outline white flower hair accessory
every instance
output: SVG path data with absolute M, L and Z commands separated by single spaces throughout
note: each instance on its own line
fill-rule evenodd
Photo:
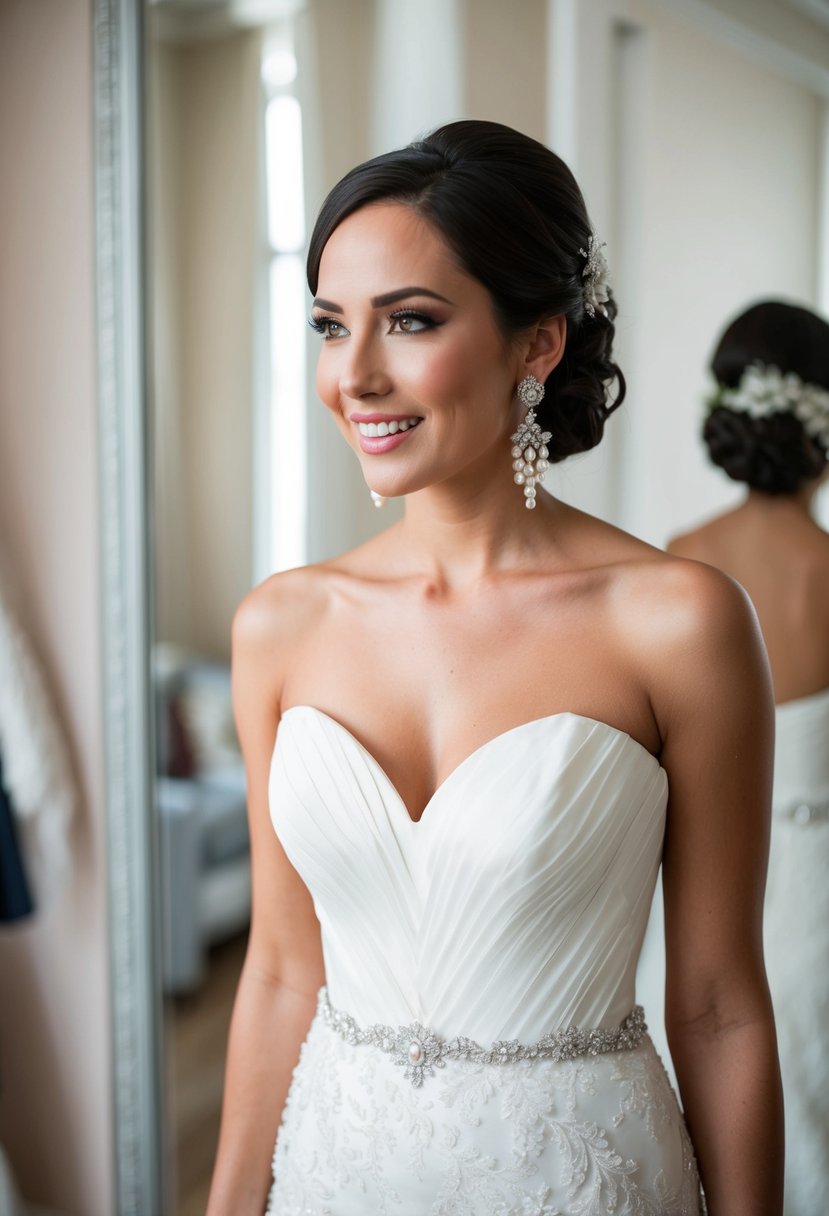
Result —
M 587 250 L 580 248 L 579 252 L 585 257 L 586 261 L 582 272 L 584 303 L 585 312 L 592 318 L 599 312 L 604 316 L 608 314 L 604 306 L 610 297 L 609 285 L 610 283 L 608 262 L 603 251 L 606 246 L 606 242 L 600 242 L 594 233 L 589 238 Z
M 720 385 L 707 400 L 709 410 L 721 407 L 757 418 L 783 413 L 794 414 L 809 436 L 818 442 L 824 450 L 829 450 L 829 391 L 816 385 L 804 382 L 795 372 L 783 373 L 776 367 L 756 361 L 747 365 L 737 386 L 730 388 Z

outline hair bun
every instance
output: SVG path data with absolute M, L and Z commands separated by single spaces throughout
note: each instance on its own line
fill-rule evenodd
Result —
M 810 436 L 797 414 L 788 408 L 773 412 L 730 408 L 727 393 L 721 404 L 715 399 L 702 432 L 712 461 L 724 470 L 728 476 L 766 494 L 793 494 L 802 484 L 821 475 L 826 465 L 826 451 L 819 440 Z M 752 305 L 728 324 L 718 342 L 711 361 L 711 370 L 719 387 L 718 397 L 726 390 L 737 390 L 756 364 L 784 375 L 793 374 L 806 385 L 829 390 L 829 324 L 811 310 L 781 301 L 769 300 Z
M 791 494 L 797 491 L 801 483 L 819 476 L 825 467 L 826 455 L 818 444 L 809 437 L 799 420 L 792 414 L 780 413 L 759 417 L 733 411 L 723 406 L 717 406 L 710 412 L 703 430 L 703 437 L 713 462 L 724 470 L 729 477 L 764 493 L 772 495 Z
M 612 323 L 618 310 L 611 295 L 604 305 L 604 316 L 587 317 L 568 334 L 564 357 L 547 380 L 549 394 L 539 411 L 543 423 L 553 433 L 549 445 L 551 462 L 559 462 L 572 455 L 590 450 L 602 440 L 606 420 L 621 404 L 626 394 L 626 383 L 620 368 L 611 356 L 616 326 Z M 546 400 L 551 400 L 551 408 L 545 411 Z M 614 382 L 616 386 L 615 394 L 610 395 Z

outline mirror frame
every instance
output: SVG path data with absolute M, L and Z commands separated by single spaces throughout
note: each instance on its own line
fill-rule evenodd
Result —
M 150 657 L 152 602 L 150 550 L 150 469 L 145 383 L 143 137 L 143 0 L 93 0 L 94 142 L 101 605 L 110 975 L 112 1111 L 115 1201 L 117 1216 L 140 1216 L 167 1211 L 162 1007 L 160 977 L 161 937 L 157 827 L 152 809 L 154 760 Z

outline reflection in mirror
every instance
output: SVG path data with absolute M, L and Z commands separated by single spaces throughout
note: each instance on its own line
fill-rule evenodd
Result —
M 416 6 L 386 0 L 264 0 L 260 3 L 159 0 L 148 5 L 146 51 L 151 403 L 153 444 L 156 624 L 152 674 L 158 727 L 156 796 L 166 881 L 164 952 L 169 1088 L 179 1215 L 203 1211 L 215 1145 L 229 1008 L 243 954 L 250 896 L 244 777 L 230 710 L 229 645 L 233 612 L 249 588 L 268 574 L 348 549 L 399 515 L 399 503 L 376 512 L 357 467 L 314 394 L 315 337 L 308 329 L 303 254 L 311 221 L 328 187 L 354 164 L 447 119 L 466 115 L 498 119 L 552 144 L 569 161 L 585 189 L 594 224 L 607 241 L 620 308 L 619 355 L 629 382 L 629 400 L 600 449 L 556 471 L 556 493 L 656 543 L 734 499 L 707 466 L 697 440 L 708 350 L 716 324 L 754 298 L 775 293 L 819 307 L 827 290 L 814 270 L 821 239 L 821 148 L 829 59 L 821 65 L 829 34 L 814 26 L 809 63 L 802 43 L 776 57 L 764 6 L 699 4 L 625 3 L 524 0 L 517 9 L 494 0 L 425 0 Z M 800 15 L 789 28 L 802 33 L 808 19 Z

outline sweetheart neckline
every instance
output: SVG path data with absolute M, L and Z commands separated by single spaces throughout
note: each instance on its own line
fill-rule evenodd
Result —
M 629 733 L 602 720 L 571 711 L 561 711 L 527 720 L 492 736 L 467 754 L 447 775 L 437 786 L 423 808 L 418 819 L 414 819 L 396 786 L 382 765 L 368 748 L 344 724 L 327 712 L 311 705 L 297 704 L 282 711 L 281 719 L 297 711 L 311 712 L 329 722 L 355 745 L 381 775 L 394 795 L 399 806 L 412 828 L 418 829 L 429 815 L 430 809 L 447 786 L 453 782 L 457 775 L 492 746 L 521 730 L 550 723 L 558 719 L 571 719 L 605 729 L 630 744 L 660 771 L 665 772 L 658 758 Z M 278 743 L 279 731 L 277 727 L 274 751 Z

